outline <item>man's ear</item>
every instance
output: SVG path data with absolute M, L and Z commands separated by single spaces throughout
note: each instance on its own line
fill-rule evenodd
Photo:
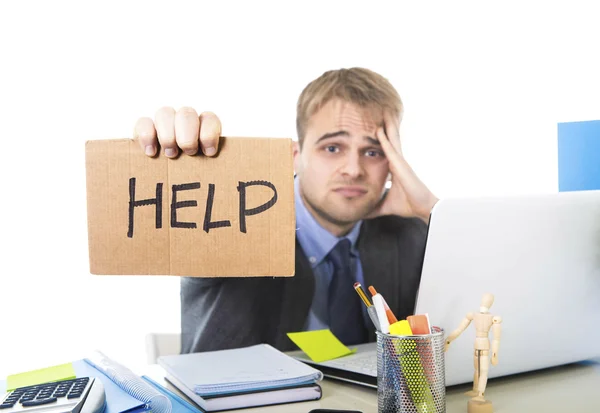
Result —
M 294 168 L 296 172 L 296 174 L 300 167 L 301 157 L 301 153 L 300 146 L 298 141 L 293 141 L 292 144 Z

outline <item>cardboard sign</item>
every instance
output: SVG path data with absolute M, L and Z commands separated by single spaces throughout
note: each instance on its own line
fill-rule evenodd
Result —
M 235 276 L 293 276 L 295 266 L 295 220 L 293 170 L 291 139 L 267 138 L 221 138 L 217 157 L 182 155 L 172 160 L 161 154 L 154 158 L 147 157 L 136 142 L 130 139 L 87 141 L 86 149 L 88 227 L 90 270 L 91 274 L 114 275 L 171 275 L 212 277 Z

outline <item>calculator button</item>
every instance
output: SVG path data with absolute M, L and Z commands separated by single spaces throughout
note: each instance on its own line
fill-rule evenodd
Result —
M 13 407 L 14 403 L 15 402 L 11 403 L 3 402 L 5 403 L 0 404 L 0 409 L 10 408 Z
M 81 395 L 81 393 L 71 393 L 67 395 L 67 399 L 79 398 Z
M 26 407 L 31 406 L 36 406 L 51 403 L 56 401 L 57 399 L 54 397 L 50 398 L 49 398 L 34 400 L 30 401 L 22 402 L 22 405 Z

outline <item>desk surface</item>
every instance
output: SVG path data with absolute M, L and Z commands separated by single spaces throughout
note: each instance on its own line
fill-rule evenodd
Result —
M 492 379 L 488 383 L 486 398 L 492 401 L 495 413 L 566 412 L 590 413 L 600 411 L 600 358 L 589 361 L 528 373 Z M 360 410 L 364 413 L 377 413 L 377 393 L 375 389 L 325 379 L 322 383 L 323 395 L 320 401 L 303 402 L 274 406 L 237 410 L 234 412 L 258 413 L 307 413 L 313 409 L 320 408 Z M 466 412 L 468 397 L 462 394 L 472 387 L 466 384 L 447 388 L 447 413 L 461 413 Z M 157 366 L 149 374 L 153 379 L 161 380 L 161 369 Z

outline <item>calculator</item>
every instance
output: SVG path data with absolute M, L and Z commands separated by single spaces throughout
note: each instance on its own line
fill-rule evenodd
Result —
M 0 413 L 102 413 L 106 406 L 104 387 L 101 381 L 93 377 L 83 377 L 69 380 L 64 380 L 17 388 L 5 394 L 0 400 Z

